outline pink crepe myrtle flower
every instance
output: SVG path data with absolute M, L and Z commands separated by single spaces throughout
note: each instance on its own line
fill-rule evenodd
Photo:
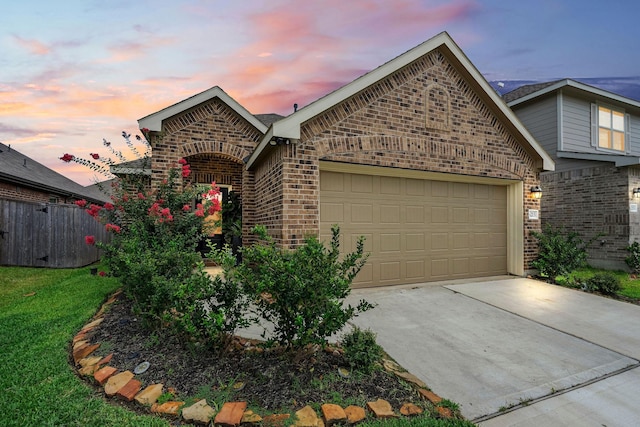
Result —
M 182 158 L 178 160 L 178 163 L 181 165 L 187 165 L 187 161 L 183 158 Z
M 86 237 L 85 235 L 85 243 L 89 245 L 94 245 L 95 243 L 95 237 L 91 235 L 87 235 Z
M 105 209 L 109 211 L 112 211 L 114 209 L 114 205 L 108 202 L 106 202 L 103 207 Z
M 106 230 L 108 231 L 112 231 L 116 233 L 120 233 L 121 231 L 121 227 L 117 225 L 109 223 L 108 222 L 105 226 Z
M 82 208 L 83 208 L 87 205 L 87 201 L 83 199 L 79 200 L 76 200 L 74 203 L 78 206 Z
M 101 206 L 93 204 L 91 204 L 89 209 L 84 210 L 90 215 L 95 218 L 98 218 L 100 210 L 102 209 Z
M 187 212 L 189 212 L 191 210 L 191 206 L 186 204 L 182 207 L 182 211 Z

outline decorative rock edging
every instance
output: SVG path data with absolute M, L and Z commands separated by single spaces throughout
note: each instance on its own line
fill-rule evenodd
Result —
M 167 401 L 160 404 L 156 402 L 163 393 L 164 385 L 159 383 L 142 388 L 142 382 L 135 378 L 135 374 L 129 371 L 118 372 L 117 368 L 108 365 L 114 355 L 112 353 L 104 357 L 90 356 L 100 347 L 100 343 L 91 343 L 92 331 L 102 323 L 106 309 L 114 302 L 121 291 L 116 291 L 101 307 L 91 320 L 73 338 L 71 344 L 71 359 L 79 375 L 86 378 L 92 378 L 94 383 L 101 387 L 107 397 L 120 399 L 129 402 L 135 401 L 140 405 L 148 408 L 151 413 L 175 417 L 181 416 L 186 423 L 191 423 L 224 427 L 238 427 L 242 425 L 258 425 L 270 427 L 282 426 L 292 416 L 288 414 L 274 414 L 262 416 L 247 409 L 247 402 L 225 402 L 218 412 L 203 399 L 187 407 L 183 401 Z M 298 427 L 329 427 L 335 424 L 357 424 L 367 418 L 367 410 L 358 406 L 349 406 L 345 408 L 331 403 L 326 403 L 321 406 L 321 418 L 311 406 L 306 406 L 293 414 L 296 420 L 291 425 Z M 439 405 L 444 400 L 429 390 L 425 383 L 390 360 L 384 360 L 384 368 L 407 382 L 412 383 L 423 400 L 433 406 L 440 418 L 451 418 L 455 415 L 450 409 Z M 423 408 L 411 403 L 406 403 L 399 409 L 400 415 L 395 412 L 390 403 L 382 399 L 372 402 L 367 402 L 367 408 L 374 418 L 389 418 L 418 416 L 424 412 Z

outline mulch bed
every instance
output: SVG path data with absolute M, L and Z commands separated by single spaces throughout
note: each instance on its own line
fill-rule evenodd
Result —
M 336 396 L 344 402 L 363 406 L 369 401 L 374 401 L 380 398 L 388 401 L 397 411 L 403 403 L 410 402 L 424 406 L 413 385 L 408 384 L 384 369 L 379 369 L 370 375 L 351 373 L 347 379 L 338 374 L 339 368 L 348 366 L 343 357 L 338 351 L 319 349 L 298 360 L 290 355 L 276 349 L 245 351 L 243 345 L 250 346 L 245 340 L 238 340 L 232 352 L 221 355 L 186 345 L 174 336 L 155 334 L 144 328 L 142 320 L 132 313 L 130 301 L 120 295 L 104 316 L 104 320 L 92 338 L 92 342 L 100 342 L 99 356 L 113 353 L 113 359 L 109 364 L 119 370 L 133 370 L 142 361 L 150 362 L 150 366 L 147 371 L 136 376 L 145 386 L 155 383 L 163 383 L 166 389 L 170 387 L 176 390 L 177 399 L 217 395 L 228 392 L 228 401 L 247 401 L 250 407 L 262 408 L 267 412 L 294 412 L 309 404 L 335 403 Z M 233 384 L 244 383 L 242 390 L 234 390 Z

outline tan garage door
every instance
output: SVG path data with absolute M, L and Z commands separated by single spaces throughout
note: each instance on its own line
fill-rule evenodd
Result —
M 322 171 L 320 199 L 321 238 L 328 241 L 332 224 L 339 224 L 342 232 L 342 250 L 354 251 L 358 236 L 366 236 L 365 249 L 371 253 L 368 262 L 354 282 L 354 287 L 362 287 L 412 283 L 507 274 L 507 202 L 506 187 L 502 186 L 356 174 Z

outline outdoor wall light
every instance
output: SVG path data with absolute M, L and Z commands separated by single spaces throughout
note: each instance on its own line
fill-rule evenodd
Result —
M 542 196 L 542 190 L 540 186 L 535 186 L 530 189 L 531 198 L 536 199 L 540 199 Z
M 273 137 L 269 142 L 271 143 L 269 144 L 273 146 L 280 145 L 288 145 L 290 144 L 290 140 L 288 138 L 278 137 Z
M 640 198 L 640 188 L 634 188 L 633 191 L 633 197 L 636 198 Z

